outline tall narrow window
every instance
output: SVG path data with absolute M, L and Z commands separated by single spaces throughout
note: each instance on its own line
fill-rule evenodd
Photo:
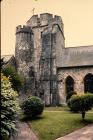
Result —
M 87 92 L 93 93 L 93 74 L 87 74 L 84 79 L 84 90 L 85 94 Z
M 74 91 L 74 81 L 72 77 L 70 76 L 69 75 L 66 79 L 66 94 L 67 94 L 72 91 Z

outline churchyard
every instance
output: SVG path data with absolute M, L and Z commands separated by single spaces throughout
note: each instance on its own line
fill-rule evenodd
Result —
M 93 108 L 92 110 L 87 112 L 85 121 L 82 121 L 81 115 L 79 114 L 70 112 L 68 107 L 66 106 L 64 107 L 49 107 L 45 108 L 43 114 L 39 117 L 36 118 L 32 120 L 33 119 L 26 119 L 24 115 L 23 116 L 22 111 L 20 115 L 19 114 L 21 121 L 23 121 L 27 122 L 30 128 L 36 135 L 39 139 L 40 140 L 55 140 L 55 139 L 63 136 L 70 133 L 83 127 L 87 125 L 88 124 L 93 123 Z

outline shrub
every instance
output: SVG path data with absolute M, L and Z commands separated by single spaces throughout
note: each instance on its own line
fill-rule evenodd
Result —
M 66 99 L 68 102 L 68 99 L 70 99 L 72 95 L 76 95 L 77 93 L 74 91 L 70 91 L 67 95 Z
M 91 94 L 87 93 L 89 94 L 77 95 L 73 95 L 68 101 L 68 106 L 70 107 L 71 111 L 77 112 L 76 111 L 81 113 L 82 115 L 82 119 L 86 118 L 85 117 L 85 115 L 86 111 L 91 110 L 91 109 L 93 106 L 93 94 Z
M 42 100 L 40 98 L 33 96 L 30 97 L 22 103 L 22 109 L 24 110 L 24 114 L 28 117 L 32 117 L 32 118 L 42 114 L 44 108 L 44 104 Z
M 8 67 L 2 69 L 3 74 L 7 77 L 9 77 L 10 82 L 12 83 L 12 88 L 13 86 L 14 90 L 18 91 L 23 87 L 24 81 L 22 77 L 16 72 L 15 68 L 14 68 L 10 65 L 6 66 Z
M 9 80 L 5 75 L 4 77 L 2 73 L 1 76 L 1 138 L 2 140 L 6 140 L 9 139 L 10 136 L 13 135 L 13 134 L 15 131 L 16 130 L 15 123 L 17 112 L 17 111 L 19 108 L 17 97 L 17 93 L 12 89 L 11 84 L 9 81 Z

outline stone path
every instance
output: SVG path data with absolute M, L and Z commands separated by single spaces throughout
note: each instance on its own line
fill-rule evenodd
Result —
M 63 137 L 56 139 L 57 140 L 93 140 L 93 124 L 86 126 L 85 127 L 75 131 Z
M 36 136 L 29 127 L 27 123 L 23 122 L 19 122 L 17 123 L 18 129 L 18 133 L 16 137 L 13 137 L 9 140 L 38 140 L 38 138 Z

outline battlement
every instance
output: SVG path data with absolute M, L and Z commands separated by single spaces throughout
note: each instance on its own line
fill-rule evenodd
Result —
M 52 23 L 53 17 L 53 15 L 48 13 L 42 13 L 44 14 L 40 14 L 40 22 L 41 26 L 48 25 L 51 21 Z
M 31 33 L 32 35 L 32 31 L 30 26 L 24 26 L 26 25 L 21 26 L 23 25 L 18 25 L 16 28 L 16 34 L 21 33 Z
M 61 25 L 63 24 L 62 19 L 60 16 L 54 15 L 53 17 L 53 14 L 47 13 L 42 13 L 44 14 L 40 14 L 40 16 L 38 15 L 34 15 L 27 21 L 27 25 L 32 27 L 43 26 L 44 26 L 54 23 L 54 22 Z
M 61 16 L 59 16 L 55 15 L 54 17 L 54 21 L 59 21 L 63 23 L 62 20 Z

